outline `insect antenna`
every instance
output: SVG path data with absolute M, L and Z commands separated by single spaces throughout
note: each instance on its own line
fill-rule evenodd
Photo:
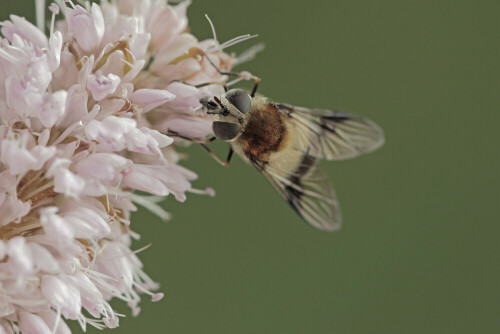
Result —
M 220 99 L 218 97 L 214 96 L 214 100 L 222 107 L 220 108 L 226 108 L 222 103 Z
M 209 114 L 216 115 L 228 116 L 230 113 L 229 109 L 225 106 L 217 96 L 214 96 L 213 98 L 222 109 L 222 111 L 211 111 L 209 110 L 205 113 Z

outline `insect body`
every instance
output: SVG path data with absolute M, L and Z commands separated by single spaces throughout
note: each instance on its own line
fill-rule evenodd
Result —
M 246 161 L 256 167 L 278 192 L 305 221 L 320 230 L 333 231 L 341 226 L 341 216 L 335 193 L 328 178 L 318 167 L 318 160 L 342 160 L 373 151 L 381 146 L 384 141 L 383 130 L 373 122 L 365 118 L 336 111 L 319 109 L 311 109 L 284 104 L 275 103 L 260 95 L 254 96 L 255 88 L 251 95 L 240 89 L 231 89 L 222 98 L 215 97 L 201 101 L 209 114 L 214 115 L 213 130 L 215 138 L 226 141 L 230 144 L 230 152 L 224 165 L 228 165 L 234 151 Z

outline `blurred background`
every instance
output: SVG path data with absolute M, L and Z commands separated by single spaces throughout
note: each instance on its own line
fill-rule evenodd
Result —
M 500 3 L 493 1 L 395 1 L 254 0 L 250 1 L 195 0 L 188 11 L 193 34 L 203 40 L 212 36 L 205 12 L 213 19 L 220 42 L 245 33 L 257 33 L 260 37 L 229 50 L 237 53 L 260 41 L 267 47 L 255 60 L 240 67 L 263 78 L 259 91 L 277 101 L 312 107 L 332 108 L 369 117 L 385 128 L 386 144 L 379 152 L 348 161 L 322 164 L 335 186 L 345 219 L 342 230 L 333 234 L 318 232 L 304 223 L 282 200 L 258 173 L 236 157 L 227 170 L 217 164 L 198 146 L 180 149 L 190 155 L 185 165 L 199 174 L 196 188 L 214 187 L 218 195 L 214 198 L 192 195 L 182 204 L 168 197 L 163 205 L 174 217 L 167 224 L 143 209 L 133 216 L 133 227 L 143 237 L 135 246 L 136 250 L 152 241 L 152 247 L 139 255 L 152 278 L 161 283 L 165 298 L 157 304 L 144 297 L 141 314 L 135 319 L 121 302 L 113 304 L 127 315 L 114 333 L 156 332 L 181 334 L 260 333 L 441 333 L 500 333 L 499 169 L 500 86 L 499 81 Z M 12 12 L 34 21 L 33 0 L 1 1 L 0 16 L 3 21 Z M 222 143 L 214 143 L 215 152 L 224 157 L 227 147 Z

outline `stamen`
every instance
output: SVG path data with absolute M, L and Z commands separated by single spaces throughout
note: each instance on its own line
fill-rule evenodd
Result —
M 153 293 L 144 288 L 139 284 L 135 282 L 132 282 L 132 283 L 136 288 L 142 292 L 151 296 L 152 297 L 152 301 L 155 302 L 160 301 L 164 296 L 164 294 L 160 292 L 158 293 Z
M 258 37 L 257 33 L 256 35 L 245 34 L 247 35 L 242 35 L 229 40 L 220 45 L 220 49 L 218 51 L 224 50 L 224 49 L 239 43 L 250 39 Z
M 12 63 L 16 63 L 17 61 L 17 59 L 13 56 L 4 50 L 5 49 L 0 48 L 0 57 L 2 57 L 8 61 Z
M 171 216 L 171 215 L 160 206 L 161 205 L 155 204 L 164 199 L 156 196 L 141 196 L 136 194 L 132 194 L 132 198 L 131 196 L 132 201 L 142 206 L 147 209 L 151 212 L 159 217 L 164 221 L 170 220 Z
M 213 188 L 209 187 L 208 187 L 204 190 L 192 188 L 187 191 L 194 194 L 203 195 L 207 195 L 211 197 L 214 197 L 215 195 L 215 191 Z
M 205 14 L 205 16 L 209 23 L 210 24 L 213 36 L 213 38 L 216 44 L 218 44 L 217 36 L 216 33 L 215 28 L 213 23 L 209 17 L 208 14 Z
M 236 66 L 252 60 L 254 59 L 259 52 L 263 51 L 265 47 L 264 43 L 259 43 L 252 46 L 240 54 L 235 60 L 232 66 Z
M 60 322 L 61 312 L 60 307 L 57 307 L 57 311 L 56 320 L 53 328 L 52 333 L 57 333 L 57 330 Z
M 73 8 L 74 10 L 76 7 L 71 0 L 64 0 L 64 2 L 69 3 Z
M 207 14 L 205 14 L 205 16 L 209 23 L 211 27 L 213 38 L 215 42 L 215 44 L 214 45 L 207 48 L 207 51 L 215 51 L 215 52 L 224 50 L 224 49 L 236 44 L 252 38 L 258 37 L 258 35 L 252 35 L 248 34 L 235 37 L 221 44 L 218 42 L 216 33 L 215 28 L 213 23 Z
M 23 197 L 23 201 L 26 201 L 31 198 L 35 195 L 48 189 L 53 186 L 54 186 L 54 181 L 51 181 L 36 189 L 30 193 Z
M 45 31 L 45 0 L 35 0 L 36 18 L 36 23 L 38 28 L 43 32 Z
M 55 16 L 59 14 L 60 9 L 58 5 L 56 3 L 52 3 L 49 7 L 49 9 L 52 13 L 50 29 L 50 35 L 48 36 L 52 36 L 53 34 L 55 23 Z

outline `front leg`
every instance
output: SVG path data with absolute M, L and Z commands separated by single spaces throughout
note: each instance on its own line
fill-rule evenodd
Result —
M 176 137 L 195 143 L 200 144 L 209 155 L 216 161 L 220 164 L 225 167 L 228 167 L 232 157 L 234 151 L 233 150 L 231 146 L 230 149 L 228 153 L 228 155 L 225 162 L 215 155 L 215 154 L 206 144 L 213 142 L 216 138 L 217 137 L 212 137 L 208 139 L 204 140 L 202 140 L 182 135 L 181 135 L 176 132 L 171 130 L 166 132 L 167 135 Z

